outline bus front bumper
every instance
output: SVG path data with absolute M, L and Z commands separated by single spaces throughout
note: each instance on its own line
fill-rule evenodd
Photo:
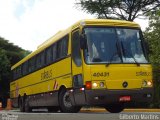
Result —
M 79 106 L 88 105 L 106 105 L 111 103 L 128 102 L 134 102 L 138 103 L 139 102 L 143 102 L 148 103 L 152 101 L 153 97 L 153 88 L 142 88 L 144 89 L 139 89 L 121 90 L 106 90 L 108 89 L 102 90 L 99 89 L 95 90 L 86 90 L 82 91 L 77 89 L 72 91 L 70 94 L 70 97 L 73 105 Z M 125 97 L 129 97 L 131 99 L 126 100 L 120 99 Z

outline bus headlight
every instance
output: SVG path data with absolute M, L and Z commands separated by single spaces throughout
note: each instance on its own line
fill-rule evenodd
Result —
M 150 81 L 145 80 L 142 82 L 142 86 L 145 87 L 151 87 L 152 86 L 152 82 Z
M 92 88 L 94 89 L 98 89 L 105 88 L 105 81 L 92 81 Z
M 95 82 L 92 83 L 93 88 L 97 88 L 98 86 L 99 85 Z
M 148 81 L 147 84 L 148 86 L 152 86 L 152 82 L 150 81 Z

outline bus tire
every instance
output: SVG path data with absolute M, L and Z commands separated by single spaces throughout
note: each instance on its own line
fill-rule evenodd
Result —
M 20 97 L 19 104 L 20 112 L 24 112 L 25 110 L 24 106 L 24 102 L 23 97 Z
M 69 92 L 66 91 L 68 90 L 62 89 L 59 94 L 59 101 L 60 111 L 66 113 L 76 113 L 80 111 L 81 107 L 79 106 L 73 106 L 69 97 Z
M 29 100 L 26 96 L 26 99 L 24 101 L 24 108 L 25 112 L 31 112 L 32 110 L 30 106 L 29 105 Z
M 111 104 L 106 106 L 105 108 L 108 112 L 113 113 L 118 113 L 124 110 L 124 104 L 120 103 L 122 104 L 118 103 L 114 103 L 116 104 Z
M 54 106 L 46 108 L 48 109 L 48 112 L 58 112 L 59 109 L 61 109 L 57 106 Z

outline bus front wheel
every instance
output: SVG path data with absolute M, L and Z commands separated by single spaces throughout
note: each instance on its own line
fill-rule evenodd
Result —
M 69 91 L 68 93 L 67 90 L 64 89 L 60 91 L 59 96 L 59 104 L 61 112 L 70 113 L 76 113 L 80 111 L 81 107 L 79 106 L 73 106 L 70 99 L 69 95 Z
M 24 108 L 25 112 L 32 112 L 32 110 L 29 104 L 29 99 L 26 97 L 24 104 Z
M 122 111 L 123 111 L 124 107 L 124 104 L 116 103 L 115 104 L 111 104 L 106 106 L 105 108 L 108 112 L 113 113 L 118 113 Z

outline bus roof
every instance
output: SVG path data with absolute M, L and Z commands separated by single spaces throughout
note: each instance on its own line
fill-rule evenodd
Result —
M 138 27 L 138 28 L 140 27 L 137 23 L 128 21 L 121 20 L 105 19 L 83 19 L 85 20 L 81 20 L 74 24 L 70 27 L 67 29 L 66 30 L 57 32 L 56 34 L 47 40 L 37 47 L 37 50 L 36 50 L 30 54 L 14 65 L 12 66 L 11 70 L 12 70 L 22 64 L 26 61 L 28 60 L 39 53 L 44 50 L 49 46 L 60 39 L 61 38 L 68 34 L 71 31 L 79 27 L 79 26 L 94 25 L 105 26 L 103 25 L 108 26 L 117 26 L 132 27 Z

